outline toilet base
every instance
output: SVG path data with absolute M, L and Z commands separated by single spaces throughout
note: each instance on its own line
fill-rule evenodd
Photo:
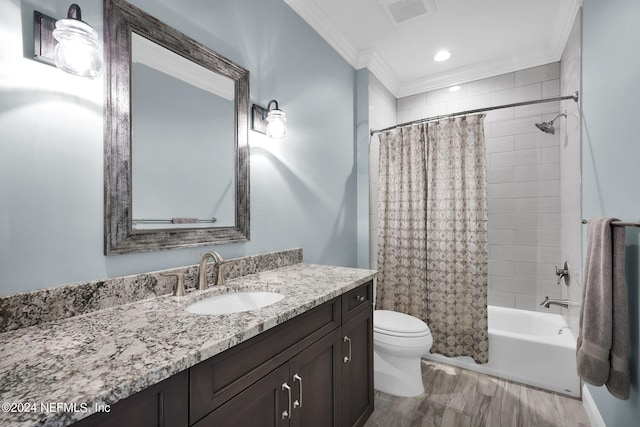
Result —
M 400 357 L 391 354 L 378 351 L 374 347 L 374 389 L 391 395 L 403 397 L 413 397 L 418 396 L 424 393 L 424 386 L 422 381 L 421 362 L 421 356 L 405 357 Z

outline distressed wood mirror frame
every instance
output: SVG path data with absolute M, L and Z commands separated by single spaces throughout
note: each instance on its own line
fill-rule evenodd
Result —
M 249 195 L 249 157 L 248 134 L 249 72 L 226 58 L 123 0 L 104 0 L 105 86 L 106 91 L 104 148 L 105 160 L 105 255 L 111 255 L 236 242 L 249 241 Z M 235 147 L 236 151 L 235 184 L 235 225 L 227 227 L 134 230 L 132 220 L 131 120 L 131 36 L 133 31 L 207 69 L 232 79 L 235 84 Z

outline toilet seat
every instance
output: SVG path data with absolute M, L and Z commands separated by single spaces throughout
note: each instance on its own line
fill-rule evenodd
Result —
M 412 316 L 402 313 L 386 310 L 374 310 L 373 328 L 375 332 L 386 335 L 411 338 L 413 337 L 418 338 L 432 334 L 427 324 L 421 320 Z

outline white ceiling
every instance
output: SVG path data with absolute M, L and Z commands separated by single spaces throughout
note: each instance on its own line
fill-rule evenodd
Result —
M 559 61 L 581 0 L 423 0 L 426 6 L 435 6 L 435 12 L 414 17 L 399 24 L 395 22 L 385 5 L 400 0 L 284 0 L 349 63 L 357 70 L 366 67 L 397 97 L 401 97 L 549 63 Z M 437 63 L 431 57 L 441 49 L 449 50 L 452 55 L 448 61 Z

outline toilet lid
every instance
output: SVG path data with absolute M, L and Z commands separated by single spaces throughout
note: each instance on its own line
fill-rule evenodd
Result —
M 374 325 L 374 330 L 393 335 L 402 334 L 403 336 L 410 335 L 422 335 L 431 334 L 428 325 L 423 321 L 415 317 L 402 313 L 386 310 L 375 310 L 373 323 Z

